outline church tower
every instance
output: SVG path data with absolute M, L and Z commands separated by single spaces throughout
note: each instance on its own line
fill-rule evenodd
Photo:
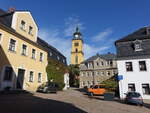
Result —
M 80 32 L 78 27 L 77 26 L 76 31 L 73 35 L 72 44 L 71 59 L 71 64 L 79 64 L 84 60 L 83 45 L 82 34 Z

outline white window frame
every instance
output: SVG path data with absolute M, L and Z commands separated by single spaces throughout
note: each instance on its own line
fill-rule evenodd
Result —
M 34 81 L 34 77 L 35 71 L 31 70 L 30 69 L 29 74 L 28 81 L 31 83 L 35 82 Z M 30 81 L 30 72 L 33 72 L 33 76 L 32 81 Z
M 42 51 L 41 53 L 40 51 L 40 56 L 41 54 L 42 53 L 42 58 L 41 60 L 41 55 L 39 59 L 40 62 L 42 62 L 44 61 L 44 53 Z
M 38 74 L 38 83 L 41 83 L 42 81 L 42 73 L 40 71 Z M 41 80 L 39 82 L 39 74 L 41 74 Z
M 31 53 L 31 57 L 32 59 L 36 59 L 37 50 L 35 48 L 32 48 Z M 35 50 L 35 58 L 33 58 L 32 53 L 33 49 Z
M 28 27 L 29 29 L 28 30 L 28 34 L 31 35 L 33 35 L 33 27 L 31 26 Z M 31 33 L 30 31 L 30 27 L 32 28 Z
M 27 44 L 23 43 L 21 47 L 21 55 L 24 55 L 22 54 L 23 48 L 22 49 L 23 45 L 26 45 L 26 52 L 24 56 L 28 56 L 28 48 Z
M 24 31 L 26 31 L 26 23 L 27 25 L 26 21 L 22 20 L 20 22 L 20 29 Z M 22 21 L 25 22 L 25 27 L 23 29 L 22 26 Z
M 12 52 L 17 52 L 16 51 L 17 49 L 17 45 L 18 41 L 15 39 L 11 38 L 9 40 L 8 46 L 8 50 Z M 16 41 L 15 46 L 15 50 L 13 51 L 10 50 L 9 48 L 11 39 Z
M 132 43 L 134 43 L 134 47 L 135 51 L 142 51 L 142 44 L 141 46 L 142 41 L 140 40 L 136 40 Z M 137 44 L 139 47 L 137 49 Z

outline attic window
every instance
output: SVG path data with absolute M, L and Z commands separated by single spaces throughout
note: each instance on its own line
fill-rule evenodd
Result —
M 33 27 L 29 26 L 29 30 L 28 34 L 32 35 Z
M 137 51 L 142 51 L 141 41 L 139 40 L 135 40 L 134 43 L 134 50 Z
M 150 28 L 147 28 L 147 34 L 150 34 Z
M 22 20 L 21 23 L 20 28 L 23 30 L 25 30 L 25 23 L 26 25 L 25 21 Z

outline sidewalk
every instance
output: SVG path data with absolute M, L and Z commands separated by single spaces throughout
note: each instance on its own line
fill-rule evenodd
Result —
M 144 103 L 150 104 L 150 99 L 144 99 Z

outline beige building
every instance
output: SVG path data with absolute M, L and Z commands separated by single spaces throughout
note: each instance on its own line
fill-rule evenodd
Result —
M 47 61 L 47 53 L 44 48 L 37 44 L 37 39 L 38 29 L 37 25 L 30 12 L 28 11 L 16 11 L 6 12 L 0 9 L 0 88 L 1 90 L 6 89 L 22 89 L 32 91 L 37 91 L 35 90 L 39 87 L 38 86 L 47 81 L 47 75 L 46 71 Z
M 103 81 L 108 79 L 116 74 L 117 74 L 117 68 L 116 59 L 116 55 L 109 53 L 107 54 L 100 55 L 98 54 L 96 55 L 91 57 L 80 64 L 80 88 L 82 88 L 86 86 L 89 87 L 92 85 L 99 84 Z

